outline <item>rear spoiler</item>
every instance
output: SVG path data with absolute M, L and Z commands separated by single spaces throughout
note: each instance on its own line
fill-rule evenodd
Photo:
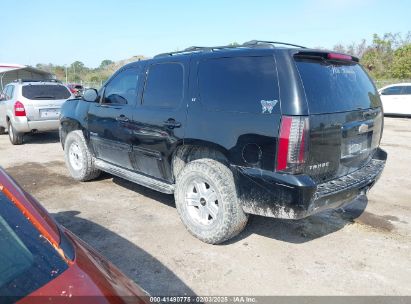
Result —
M 300 51 L 296 53 L 295 52 L 294 57 L 298 58 L 315 59 L 331 60 L 344 61 L 359 62 L 359 58 L 346 54 L 324 51 Z

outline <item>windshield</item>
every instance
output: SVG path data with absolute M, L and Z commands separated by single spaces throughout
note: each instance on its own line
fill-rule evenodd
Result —
M 377 92 L 369 77 L 358 63 L 350 62 L 315 60 L 296 58 L 296 64 L 301 77 L 309 106 L 310 114 L 328 113 L 348 111 L 359 109 L 367 109 L 382 106 Z
M 50 244 L 27 219 L 13 203 L 0 191 L 0 287 L 1 303 L 12 303 L 36 290 L 52 280 L 66 270 L 68 266 L 55 249 Z
M 34 100 L 36 99 L 59 100 L 64 99 L 68 99 L 71 95 L 67 88 L 62 85 L 29 85 L 31 84 L 23 86 L 22 91 L 22 95 L 26 98 Z

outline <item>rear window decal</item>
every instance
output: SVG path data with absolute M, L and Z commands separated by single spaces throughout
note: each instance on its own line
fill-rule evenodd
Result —
M 273 109 L 278 102 L 278 100 L 261 100 L 262 110 L 263 115 L 265 113 L 271 114 Z

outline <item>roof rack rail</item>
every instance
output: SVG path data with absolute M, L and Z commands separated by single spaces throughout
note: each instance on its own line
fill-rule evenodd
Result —
M 254 40 L 250 40 L 252 41 L 245 42 L 241 45 L 244 46 L 254 46 L 267 44 L 271 45 L 275 44 L 282 45 L 291 46 L 299 48 L 307 48 L 307 47 L 299 45 L 288 43 L 281 42 L 275 41 L 270 41 Z
M 273 46 L 275 44 L 291 46 L 301 48 L 306 48 L 306 47 L 294 44 L 288 43 L 269 41 L 252 40 L 247 42 L 246 42 L 241 45 L 236 45 L 214 46 L 208 47 L 196 46 L 192 46 L 180 51 L 162 53 L 155 56 L 154 57 L 154 58 L 158 58 L 171 56 L 181 54 L 188 54 L 194 52 L 207 51 L 211 51 L 225 49 L 241 48 L 252 47 L 256 47 L 266 45 L 271 45 Z
M 196 46 L 192 46 L 180 51 L 170 52 L 162 53 L 155 56 L 153 57 L 155 58 L 166 57 L 175 55 L 180 54 L 188 54 L 194 52 L 207 51 L 211 51 L 219 49 L 236 48 L 242 46 L 234 46 L 229 45 L 225 46 L 214 46 L 208 47 Z
M 17 79 L 12 82 L 15 82 L 21 83 L 28 82 L 48 82 L 63 83 L 60 80 L 56 79 Z

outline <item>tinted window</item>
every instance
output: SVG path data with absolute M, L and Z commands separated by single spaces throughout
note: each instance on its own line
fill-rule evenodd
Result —
M 393 86 L 395 87 L 390 87 L 385 89 L 382 91 L 382 95 L 401 95 L 404 87 L 402 86 Z
M 58 276 L 68 268 L 67 264 L 50 244 L 27 219 L 13 203 L 0 192 L 0 287 L 1 303 L 14 303 L 14 302 L 46 284 Z
M 344 63 L 332 61 L 313 60 L 303 59 L 296 59 L 296 63 L 301 77 L 308 102 L 310 113 L 327 113 L 347 111 L 351 111 L 357 109 L 365 109 L 380 106 L 380 101 L 376 90 L 368 76 L 359 64 L 348 62 Z
M 108 104 L 127 104 L 134 103 L 136 97 L 137 91 L 138 78 L 139 76 L 138 69 L 134 68 L 130 68 L 122 71 L 118 74 L 109 82 L 105 88 L 104 94 L 103 103 Z
M 161 63 L 152 65 L 149 69 L 145 87 L 143 101 L 144 105 L 166 108 L 174 108 L 179 105 L 183 97 L 184 79 L 183 66 L 178 63 Z
M 411 86 L 405 86 L 403 92 L 403 94 L 407 95 L 411 95 Z
M 22 87 L 22 95 L 26 98 L 34 100 L 40 100 L 44 99 L 49 100 L 53 100 L 68 99 L 71 95 L 69 91 L 65 86 L 61 85 L 33 85 L 29 84 Z
M 260 113 L 264 110 L 264 102 L 274 105 L 279 97 L 277 75 L 275 67 L 275 62 L 272 56 L 266 57 L 243 57 L 225 58 L 209 59 L 200 63 L 199 72 L 199 86 L 201 102 L 209 109 L 226 111 Z

